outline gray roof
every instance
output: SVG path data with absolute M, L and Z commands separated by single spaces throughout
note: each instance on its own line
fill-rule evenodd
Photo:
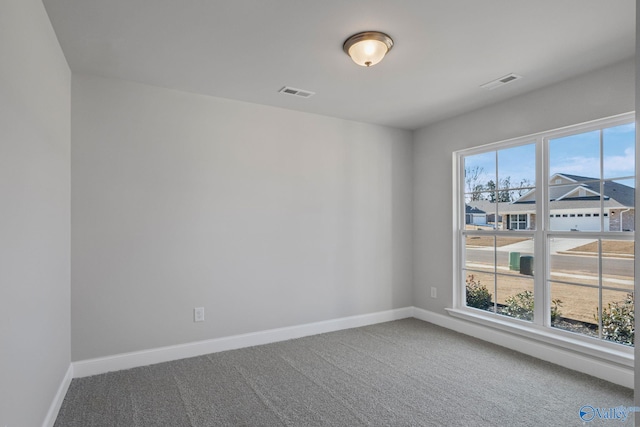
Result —
M 604 181 L 604 189 L 603 193 L 605 201 L 610 198 L 615 200 L 619 206 L 634 207 L 635 203 L 635 188 L 627 186 L 614 181 Z M 574 185 L 561 185 L 557 187 L 550 186 L 550 200 L 554 200 L 569 192 L 573 189 L 579 186 L 590 190 L 600 195 L 600 181 L 595 178 L 566 174 L 558 174 L 578 182 Z M 565 190 L 562 195 L 553 196 L 556 194 L 552 194 L 556 189 L 561 191 Z M 577 200 L 586 198 L 574 198 Z M 595 199 L 600 200 L 599 197 Z
M 468 202 L 468 204 L 481 210 L 488 214 L 495 214 L 496 210 L 496 204 L 499 210 L 499 213 L 512 212 L 530 211 L 534 209 L 535 204 L 521 204 L 517 205 L 512 203 L 506 202 L 494 203 L 487 200 L 480 200 L 478 201 L 472 201 Z
M 471 206 L 467 204 L 466 206 L 465 204 L 465 213 L 468 214 L 482 214 L 487 213 L 475 206 Z

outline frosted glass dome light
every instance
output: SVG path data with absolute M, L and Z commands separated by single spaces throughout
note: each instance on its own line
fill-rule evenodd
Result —
M 387 35 L 380 32 L 369 31 L 356 34 L 350 37 L 344 42 L 343 49 L 352 59 L 355 63 L 361 66 L 369 67 L 380 62 L 393 46 L 393 40 Z

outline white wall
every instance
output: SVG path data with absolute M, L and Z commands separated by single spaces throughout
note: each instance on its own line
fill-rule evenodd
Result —
M 414 305 L 444 315 L 444 308 L 452 306 L 453 261 L 452 188 L 452 152 L 462 149 L 522 136 L 635 110 L 635 61 L 631 59 L 626 61 L 482 109 L 423 128 L 415 132 L 414 175 Z M 438 298 L 433 299 L 429 297 L 431 287 L 436 287 Z
M 42 425 L 70 363 L 70 224 L 70 72 L 44 8 L 41 0 L 9 0 L 0 2 L 0 276 L 0 425 L 10 427 Z
M 412 159 L 412 136 L 410 132 L 269 107 L 179 92 L 134 83 L 73 74 L 72 91 L 72 359 L 78 360 L 390 309 L 411 306 L 412 288 Z M 206 308 L 206 322 L 194 324 L 192 310 L 200 305 Z

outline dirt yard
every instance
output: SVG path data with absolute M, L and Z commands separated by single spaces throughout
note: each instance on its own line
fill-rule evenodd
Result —
M 493 246 L 494 242 L 493 236 L 477 236 L 467 236 L 467 246 L 472 247 L 486 247 Z M 530 240 L 530 238 L 524 238 L 508 236 L 496 236 L 496 246 L 500 247 L 521 242 L 526 240 Z
M 634 252 L 634 241 L 606 240 L 602 240 L 602 252 L 605 254 L 617 254 L 633 256 Z M 486 247 L 493 246 L 494 239 L 493 236 L 479 236 L 473 235 L 467 237 L 467 246 L 476 247 Z M 500 247 L 521 242 L 530 239 L 524 237 L 498 236 L 496 239 L 496 246 Z M 586 252 L 596 254 L 598 253 L 598 245 L 597 240 L 593 242 L 570 249 L 569 251 L 576 252 Z
M 590 323 L 596 323 L 599 295 L 597 277 L 582 276 L 578 279 L 579 283 L 586 286 L 580 286 L 554 282 L 552 280 L 569 281 L 573 282 L 577 279 L 568 280 L 565 276 L 555 275 L 552 272 L 550 285 L 551 299 L 561 301 L 559 312 L 562 317 Z M 533 277 L 522 275 L 515 271 L 502 271 L 507 275 L 498 275 L 494 283 L 493 269 L 482 269 L 475 265 L 473 269 L 480 271 L 468 272 L 477 280 L 488 288 L 493 300 L 503 305 L 508 297 L 527 290 L 533 291 Z M 603 289 L 602 294 L 602 301 L 605 308 L 610 303 L 623 301 L 628 293 L 633 292 L 633 278 L 611 275 L 605 275 L 602 280 L 605 286 L 618 288 L 623 290 L 613 290 Z M 634 241 L 602 240 L 602 254 L 619 255 L 629 257 L 634 257 Z M 494 236 L 467 236 L 466 247 L 489 247 L 494 245 Z M 598 241 L 590 243 L 570 249 L 569 252 L 598 255 Z M 528 238 L 507 236 L 496 236 L 496 246 L 500 247 L 528 240 Z
M 606 254 L 615 254 L 634 255 L 634 241 L 602 240 L 602 252 Z M 588 244 L 571 249 L 569 251 L 582 252 L 590 252 L 594 254 L 598 252 L 598 245 L 597 240 Z
M 589 287 L 551 282 L 551 300 L 558 299 L 562 301 L 559 311 L 562 317 L 591 323 L 595 323 L 595 316 L 598 310 L 598 289 Z M 524 276 L 514 272 L 514 275 L 497 275 L 497 281 L 494 285 L 494 275 L 490 273 L 478 272 L 473 271 L 468 274 L 473 274 L 475 279 L 488 288 L 493 300 L 502 305 L 508 297 L 527 290 L 533 291 L 533 278 L 529 276 Z M 607 303 L 623 301 L 628 293 L 633 291 L 633 284 L 627 285 L 616 283 L 616 287 L 624 289 L 624 291 L 602 290 L 603 306 L 607 307 Z M 591 279 L 581 279 L 581 283 L 588 285 L 597 285 L 597 278 Z M 609 277 L 604 279 L 606 284 L 606 279 L 621 279 L 613 277 Z

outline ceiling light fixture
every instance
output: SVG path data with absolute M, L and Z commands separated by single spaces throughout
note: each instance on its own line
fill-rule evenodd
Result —
M 343 47 L 344 52 L 357 64 L 361 66 L 369 67 L 380 62 L 393 46 L 394 42 L 387 34 L 375 31 L 367 31 L 352 35 L 344 42 Z

